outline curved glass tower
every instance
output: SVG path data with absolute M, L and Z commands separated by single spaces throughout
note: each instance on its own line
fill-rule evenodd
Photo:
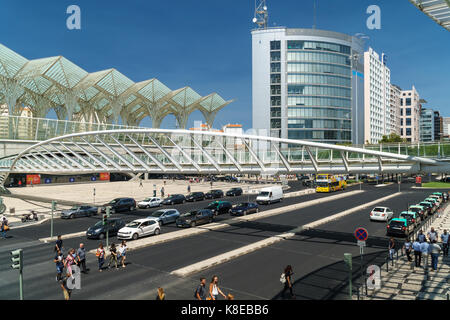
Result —
M 307 140 L 330 143 L 357 143 L 359 139 L 357 133 L 363 126 L 364 95 L 363 68 L 363 44 L 360 39 L 339 33 L 313 29 L 300 29 L 274 28 L 252 31 L 253 49 L 253 128 L 258 129 L 260 134 L 265 134 L 276 137 Z

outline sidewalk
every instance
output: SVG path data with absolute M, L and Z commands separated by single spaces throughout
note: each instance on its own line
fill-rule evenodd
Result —
M 394 258 L 393 266 L 391 260 L 387 267 L 385 263 L 381 268 L 381 279 L 382 287 L 378 290 L 368 290 L 368 297 L 364 297 L 365 300 L 447 300 L 450 288 L 450 258 L 440 255 L 438 265 L 438 270 L 434 271 L 431 267 L 431 255 L 428 261 L 428 269 L 424 270 L 422 262 L 422 267 L 415 267 L 414 262 L 408 262 L 407 257 L 401 252 L 397 251 L 398 257 Z M 436 217 L 434 221 L 423 228 L 426 235 L 432 226 L 438 233 L 440 242 L 440 236 L 444 229 L 450 231 L 450 204 L 447 203 L 443 212 L 440 217 Z M 401 242 L 402 247 L 404 242 Z M 413 252 L 412 257 L 414 258 Z

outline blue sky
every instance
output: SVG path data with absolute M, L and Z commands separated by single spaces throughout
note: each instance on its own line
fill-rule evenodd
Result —
M 173 90 L 188 85 L 202 95 L 217 92 L 226 99 L 237 99 L 234 103 L 221 111 L 216 119 L 215 128 L 230 123 L 242 123 L 246 129 L 251 128 L 251 33 L 255 0 L 175 0 L 165 1 L 145 0 L 111 1 L 103 0 L 0 0 L 2 15 L 0 22 L 0 42 L 29 59 L 62 55 L 88 71 L 92 72 L 114 67 L 136 82 L 156 77 Z M 376 50 L 387 54 L 392 75 L 392 82 L 405 89 L 415 85 L 421 96 L 429 102 L 428 107 L 439 109 L 444 116 L 450 116 L 450 92 L 449 88 L 450 64 L 450 33 L 437 25 L 406 0 L 318 0 L 317 28 L 342 32 L 352 35 L 360 32 L 368 35 L 370 39 L 367 44 Z M 268 0 L 269 14 L 269 25 L 303 28 L 310 28 L 313 24 L 313 0 Z M 373 4 L 379 5 L 382 13 L 382 29 L 370 31 L 366 28 L 367 7 Z M 67 30 L 66 25 L 66 7 L 76 3 L 81 9 L 81 30 Z M 189 119 L 190 126 L 203 118 L 199 112 L 194 112 Z M 174 118 L 170 116 L 163 121 L 163 127 L 174 127 Z M 141 124 L 150 125 L 148 119 Z

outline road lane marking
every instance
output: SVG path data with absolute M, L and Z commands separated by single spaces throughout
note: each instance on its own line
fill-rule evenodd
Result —
M 172 270 L 171 274 L 183 277 L 218 265 L 263 248 L 274 244 L 280 241 L 289 239 L 293 237 L 298 233 L 302 231 L 317 227 L 323 224 L 340 219 L 346 216 L 381 202 L 385 201 L 403 194 L 400 192 L 370 202 L 344 211 L 322 219 L 303 225 L 288 232 L 273 236 L 268 238 L 216 256 L 173 271 Z

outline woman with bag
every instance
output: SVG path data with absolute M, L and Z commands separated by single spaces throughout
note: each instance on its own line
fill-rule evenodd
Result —
M 281 278 L 285 280 L 281 282 L 284 283 L 284 287 L 284 288 L 281 295 L 283 299 L 284 297 L 285 299 L 285 293 L 287 289 L 289 289 L 291 296 L 292 299 L 295 299 L 295 296 L 293 292 L 292 279 L 293 272 L 292 267 L 293 266 L 289 265 L 285 268 L 284 273 Z M 283 276 L 284 274 L 284 278 Z
M 213 276 L 209 287 L 209 291 L 211 300 L 217 300 L 219 293 L 226 299 L 226 295 L 222 292 L 218 286 L 218 278 L 217 276 Z
M 5 216 L 3 216 L 2 219 L 0 229 L 1 238 L 6 239 L 6 233 L 9 229 L 8 222 Z
M 99 272 L 102 272 L 102 268 L 104 263 L 105 251 L 101 242 L 98 248 L 97 247 L 96 256 L 98 259 Z
M 109 249 L 110 253 L 110 257 L 108 266 L 108 270 L 111 266 L 112 262 L 116 263 L 115 264 L 115 268 L 118 269 L 117 252 L 116 245 L 113 243 L 112 243 Z

